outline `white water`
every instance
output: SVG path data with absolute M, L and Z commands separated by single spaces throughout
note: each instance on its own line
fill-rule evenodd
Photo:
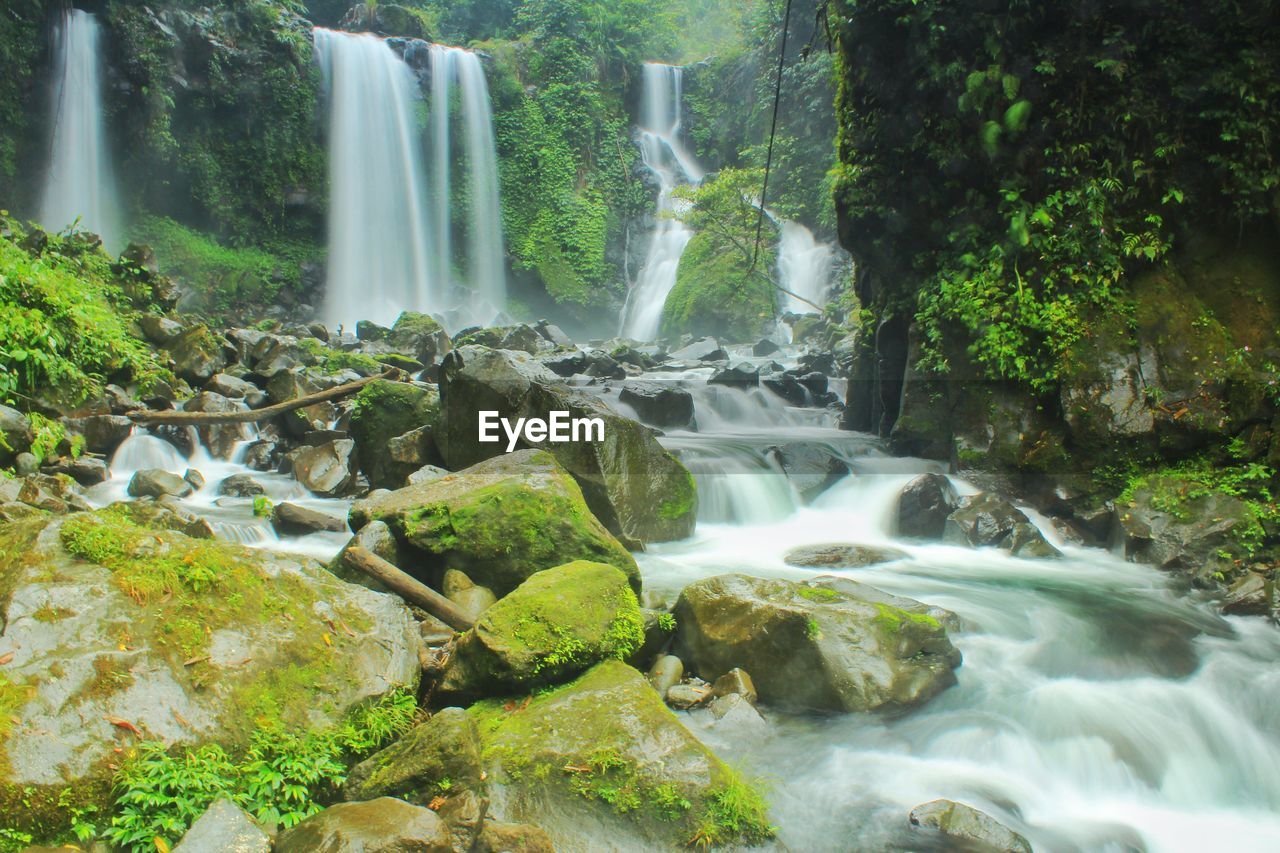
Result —
M 784 313 L 815 313 L 814 305 L 825 307 L 833 282 L 836 254 L 832 245 L 817 242 L 809 229 L 797 222 L 782 221 L 780 225 L 780 240 L 778 248 L 778 281 L 783 288 L 803 298 L 813 305 L 787 294 L 781 294 L 781 308 Z
M 624 305 L 620 328 L 620 335 L 639 341 L 651 341 L 657 337 L 666 300 L 675 284 L 679 261 L 693 233 L 673 215 L 679 211 L 671 190 L 682 184 L 698 184 L 704 175 L 680 141 L 680 122 L 683 68 L 655 63 L 646 63 L 643 68 L 641 116 L 639 138 L 642 160 L 659 180 L 656 222 L 644 263 Z
M 367 34 L 354 34 L 318 28 L 314 29 L 316 56 L 323 73 L 329 105 L 329 169 L 330 185 L 328 279 L 323 313 L 327 323 L 352 329 L 360 318 L 388 325 L 405 309 L 428 311 L 443 308 L 442 295 L 431 278 L 426 172 L 416 116 L 418 84 L 408 65 L 380 38 Z
M 82 10 L 69 9 L 55 28 L 54 62 L 55 76 L 52 94 L 51 152 L 40 211 L 40 222 L 50 230 L 62 230 L 74 224 L 77 230 L 98 233 L 109 252 L 121 249 L 121 224 L 111 157 L 107 142 L 101 96 L 101 28 L 95 16 Z
M 491 325 L 506 307 L 506 284 L 496 148 L 489 95 L 481 61 L 474 52 L 442 45 L 432 45 L 430 51 L 432 67 L 431 102 L 432 179 L 434 194 L 434 248 L 437 281 L 455 281 L 452 230 L 452 170 L 455 164 L 452 154 L 451 123 L 454 110 L 451 93 L 456 86 L 459 102 L 457 108 L 464 125 L 463 163 L 468 175 L 467 253 L 462 265 L 468 282 L 451 284 L 458 293 L 450 300 L 455 326 Z

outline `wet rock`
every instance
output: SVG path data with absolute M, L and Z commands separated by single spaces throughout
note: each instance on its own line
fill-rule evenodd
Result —
M 272 846 L 271 837 L 258 826 L 250 816 L 229 800 L 224 798 L 216 801 L 195 821 L 179 843 L 173 847 L 173 853 L 271 853 Z
M 478 329 L 465 330 L 459 333 L 456 346 L 478 345 L 497 349 L 522 352 L 533 355 L 551 350 L 554 346 L 532 327 L 525 324 Z
M 166 347 L 180 337 L 183 332 L 183 326 L 174 320 L 161 316 L 145 314 L 138 321 L 144 336 L 149 341 L 157 346 Z
M 1059 552 L 1048 543 L 1023 512 L 1004 499 L 989 493 L 981 493 L 961 500 L 959 507 L 948 516 L 945 523 L 943 539 L 948 542 L 976 547 L 997 547 L 1007 550 L 1018 549 L 1018 556 L 1060 556 Z
M 196 430 L 201 442 L 215 458 L 227 460 L 231 458 L 238 444 L 251 436 L 249 428 L 243 423 L 197 425 Z M 225 413 L 244 411 L 248 408 L 243 402 L 233 401 L 222 395 L 206 391 L 198 394 L 184 404 L 183 410 L 190 412 Z
M 451 707 L 443 709 L 411 729 L 397 741 L 361 762 L 350 772 L 343 790 L 344 800 L 355 801 L 391 796 L 422 805 L 428 805 L 442 792 L 441 783 L 456 785 L 464 789 L 479 787 L 482 781 L 480 736 L 474 720 L 463 708 Z
M 1221 606 L 1222 612 L 1229 615 L 1269 615 L 1276 609 L 1276 598 L 1273 580 L 1256 572 L 1250 571 L 1231 585 L 1224 596 Z
M 800 374 L 797 378 L 797 382 L 817 398 L 828 393 L 829 380 L 826 374 L 815 371 Z
M 546 339 L 558 347 L 566 347 L 570 348 L 574 346 L 573 340 L 558 326 L 544 319 L 535 325 L 535 329 Z
M 516 824 L 488 821 L 481 832 L 474 848 L 475 853 L 555 853 L 555 847 L 549 835 L 541 828 L 532 824 Z
M 108 384 L 104 389 L 104 395 L 107 400 L 111 414 L 122 414 L 135 409 L 141 408 L 141 403 L 129 391 L 114 384 Z
M 448 828 L 431 809 L 411 805 L 401 800 L 384 797 L 366 802 L 351 802 L 335 805 L 307 818 L 294 827 L 281 833 L 276 841 L 275 853 L 402 853 L 452 853 L 453 847 Z
M 719 361 L 728 359 L 728 355 L 714 338 L 705 337 L 670 353 L 670 359 L 678 361 Z
M 759 340 L 753 345 L 752 352 L 753 356 L 760 357 L 768 356 L 778 352 L 780 348 L 774 341 L 765 338 Z
M 110 456 L 130 436 L 135 426 L 128 417 L 121 415 L 92 415 L 81 418 L 69 418 L 64 422 L 69 431 L 83 436 L 85 441 L 84 449 L 90 452 Z
M 14 470 L 17 475 L 21 477 L 30 476 L 38 473 L 40 469 L 40 460 L 33 454 L 29 452 L 18 453 L 14 461 Z
M 204 487 L 206 480 L 202 473 L 195 469 L 187 469 L 183 475 L 183 479 L 191 486 L 193 490 L 197 491 Z
M 250 475 L 241 473 L 232 475 L 221 481 L 218 488 L 218 495 L 237 497 L 252 497 L 266 494 L 265 487 Z
M 227 359 L 223 349 L 223 343 L 211 333 L 207 327 L 199 325 L 183 331 L 174 339 L 163 345 L 169 352 L 174 364 L 174 374 L 195 386 L 201 386 L 228 365 Z
M 669 689 L 678 684 L 683 676 L 684 670 L 683 664 L 679 657 L 672 655 L 665 655 L 658 658 L 648 672 L 647 679 L 660 696 L 665 697 Z
M 585 373 L 592 363 L 587 353 L 582 351 L 565 352 L 541 356 L 538 361 L 553 373 L 561 377 L 567 378 L 576 374 Z
M 252 443 L 245 450 L 242 461 L 245 466 L 257 471 L 266 472 L 277 470 L 279 462 L 279 445 L 274 441 L 260 440 Z
M 385 340 L 390 333 L 390 329 L 367 320 L 359 320 L 356 325 L 356 336 L 358 340 L 368 342 L 373 342 Z
M 759 372 L 757 368 L 749 363 L 744 362 L 732 367 L 725 367 L 715 372 L 707 381 L 709 385 L 721 385 L 743 389 L 753 388 L 759 385 Z
M 142 469 L 135 473 L 128 484 L 127 493 L 133 497 L 157 497 L 168 495 L 179 497 L 189 497 L 195 489 L 181 476 L 161 469 Z
M 931 540 L 942 539 L 947 518 L 957 507 L 959 498 L 951 482 L 944 474 L 928 473 L 916 477 L 905 486 L 899 498 L 897 513 L 897 532 L 901 537 Z
M 597 352 L 592 354 L 589 364 L 584 372 L 586 376 L 604 379 L 625 379 L 628 375 L 628 370 L 609 355 Z
M 620 390 L 619 401 L 633 408 L 643 422 L 661 428 L 691 429 L 694 425 L 694 401 L 689 391 L 673 384 L 654 382 L 629 382 Z
M 1233 562 L 1222 554 L 1230 554 L 1237 545 L 1237 532 L 1248 524 L 1250 516 L 1243 500 L 1218 492 L 1187 499 L 1174 498 L 1177 506 L 1170 506 L 1166 496 L 1186 495 L 1195 485 L 1176 477 L 1158 479 L 1136 490 L 1131 501 L 1115 508 L 1119 540 L 1127 559 L 1150 564 L 1165 570 L 1178 572 L 1199 580 L 1207 580 L 1216 572 L 1225 572 L 1234 569 Z
M 204 386 L 204 390 L 217 394 L 230 399 L 244 399 L 252 394 L 257 395 L 262 393 L 260 389 L 252 383 L 225 373 L 220 373 L 213 376 Z
M 492 591 L 486 587 L 475 585 L 466 574 L 456 569 L 447 569 L 444 574 L 441 587 L 441 592 L 474 620 L 490 606 L 496 602 L 497 598 Z
M 914 807 L 908 817 L 913 826 L 934 830 L 945 838 L 947 843 L 960 850 L 981 851 L 985 853 L 1031 853 L 1032 847 L 1024 837 L 1006 827 L 985 813 L 965 804 L 943 799 L 939 799 Z
M 612 658 L 624 659 L 640 647 L 643 637 L 640 609 L 627 575 L 612 565 L 577 561 L 536 573 L 484 612 L 475 626 L 461 637 L 437 690 L 437 695 L 471 697 L 520 693 L 567 680 L 599 661 Z
M 831 569 L 853 569 L 903 559 L 909 556 L 906 552 L 890 548 L 866 546 L 843 543 L 831 543 L 797 547 L 787 552 L 783 559 L 788 565 L 804 568 Z
M 796 378 L 786 373 L 777 373 L 760 378 L 760 385 L 779 397 L 789 405 L 797 407 L 805 406 L 809 401 L 809 394 Z
M 314 494 L 324 497 L 336 497 L 347 493 L 354 482 L 351 457 L 356 443 L 349 439 L 326 442 L 318 447 L 304 447 L 291 453 L 293 475 L 300 484 Z
M 1061 556 L 1061 552 L 1045 539 L 1043 535 L 1035 525 L 1028 523 L 1015 525 L 1005 545 L 1013 556 L 1018 557 L 1035 559 L 1056 558 Z
M 357 394 L 349 431 L 356 444 L 360 466 L 374 488 L 400 488 L 408 476 L 426 464 L 437 464 L 441 462 L 434 437 L 440 413 L 440 395 L 435 387 L 423 384 L 374 380 Z M 395 457 L 388 451 L 393 440 L 397 440 Z M 477 426 L 472 423 L 473 436 Z
M 34 433 L 30 421 L 24 414 L 8 406 L 0 405 L 0 433 L 4 438 L 4 442 L 0 444 L 0 467 L 7 467 L 17 454 L 28 451 L 34 438 Z
M 692 533 L 696 514 L 696 489 L 690 472 L 659 444 L 649 428 L 618 414 L 595 395 L 569 387 L 530 357 L 517 353 L 466 347 L 451 354 L 443 366 L 441 380 L 443 411 L 437 441 L 447 466 L 456 469 L 504 452 L 504 444 L 478 442 L 478 412 L 491 410 L 512 421 L 520 417 L 548 419 L 550 411 L 567 411 L 569 418 L 598 418 L 604 425 L 602 441 L 540 442 L 577 480 L 592 511 L 610 529 L 633 541 L 666 541 L 682 538 Z
M 711 686 L 704 681 L 695 678 L 681 681 L 668 689 L 665 695 L 665 700 L 670 706 L 679 710 L 689 710 L 706 704 L 712 697 Z
M 362 527 L 348 542 L 330 565 L 330 569 L 335 575 L 353 583 L 357 583 L 378 591 L 386 592 L 388 588 L 345 558 L 350 548 L 357 546 L 362 547 L 386 561 L 398 567 L 402 565 L 403 553 L 400 544 L 388 526 L 380 521 L 372 521 Z
M 723 697 L 733 694 L 741 695 L 750 702 L 754 703 L 758 696 L 754 683 L 747 672 L 739 668 L 735 668 L 716 679 L 712 689 L 712 696 L 717 697 Z
M 945 611 L 884 593 L 866 585 L 836 579 L 799 584 L 783 580 L 753 578 L 743 575 L 722 575 L 686 586 L 674 610 L 678 625 L 676 651 L 696 672 L 713 679 L 738 666 L 752 673 L 761 701 L 785 707 L 839 711 L 902 710 L 921 704 L 955 682 L 954 670 L 961 656 L 948 639 L 943 620 L 953 618 Z
M 411 474 L 407 477 L 407 485 L 422 485 L 439 479 L 450 474 L 447 470 L 434 465 L 425 465 Z
M 278 534 L 285 536 L 300 536 L 322 531 L 341 532 L 345 527 L 342 519 L 288 502 L 283 502 L 273 507 L 272 524 Z
M 407 311 L 400 314 L 386 338 L 388 344 L 396 351 L 413 357 L 424 365 L 432 365 L 452 349 L 452 341 L 441 325 L 431 316 L 417 312 Z
M 640 576 L 633 558 L 588 510 L 578 485 L 548 452 L 528 450 L 496 457 L 432 482 L 371 496 L 352 504 L 348 522 L 356 531 L 372 520 L 383 520 L 404 544 L 411 547 L 414 558 L 403 567 L 437 589 L 446 568 L 457 568 L 501 597 L 510 592 L 537 571 L 581 559 L 607 563 L 620 568 L 637 588 Z
M 77 459 L 63 459 L 50 468 L 53 474 L 63 474 L 69 476 L 82 486 L 89 487 L 105 481 L 110 478 L 110 471 L 106 462 L 99 458 L 86 456 L 82 456 Z
M 804 442 L 795 442 L 770 448 L 766 451 L 778 465 L 796 490 L 806 502 L 812 500 L 849 474 L 849 466 L 830 450 L 818 443 Z
M 719 730 L 729 729 L 737 731 L 739 735 L 748 734 L 752 736 L 759 736 L 767 733 L 769 728 L 768 723 L 752 703 L 744 695 L 734 693 L 713 698 L 707 706 L 710 712 L 716 718 L 715 728 Z

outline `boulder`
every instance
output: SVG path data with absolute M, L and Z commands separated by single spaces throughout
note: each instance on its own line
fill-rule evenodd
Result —
M 77 489 L 75 482 L 65 477 L 37 474 L 13 478 L 0 476 L 0 503 L 9 504 L 21 504 L 31 508 L 59 514 L 74 510 L 87 510 L 91 508 Z
M 947 517 L 954 511 L 958 504 L 958 496 L 953 485 L 945 475 L 934 473 L 925 473 L 910 481 L 903 489 L 899 497 L 897 512 L 897 534 L 905 538 L 937 540 L 943 537 Z
M 448 828 L 433 811 L 392 798 L 384 797 L 372 801 L 343 803 L 332 806 L 305 819 L 294 827 L 281 833 L 276 841 L 275 853 L 453 853 L 453 844 Z
M 626 659 L 643 643 L 643 624 L 637 599 L 626 574 L 610 564 L 577 561 L 538 572 L 484 612 L 476 625 L 459 639 L 443 678 L 437 687 L 437 694 L 449 697 L 473 697 L 519 693 L 568 680 L 603 659 Z
M 356 765 L 349 774 L 343 790 L 344 800 L 355 801 L 390 796 L 421 805 L 427 805 L 453 785 L 468 789 L 480 787 L 483 779 L 480 738 L 474 719 L 462 708 L 451 707 L 443 709 L 413 728 L 397 741 Z
M 456 569 L 449 569 L 444 573 L 441 592 L 474 620 L 498 600 L 493 592 L 486 587 L 477 585 L 464 573 Z
M 676 849 L 698 836 L 710 847 L 763 842 L 772 834 L 762 796 L 697 740 L 665 705 L 640 673 L 620 661 L 605 661 L 567 685 L 540 692 L 519 704 L 500 700 L 482 701 L 469 709 L 480 730 L 491 798 L 500 805 L 503 819 L 539 824 L 559 849 L 596 849 L 602 837 L 621 849 Z M 736 820 L 724 820 L 717 803 L 733 798 Z
M 425 465 L 420 468 L 409 475 L 407 479 L 407 485 L 420 485 L 434 481 L 449 475 L 449 471 L 434 465 Z
M 944 844 L 953 849 L 986 853 L 1031 853 L 1032 848 L 1025 837 L 1009 829 L 985 813 L 965 804 L 940 798 L 917 806 L 910 811 L 909 820 L 913 826 L 935 831 L 945 839 Z
M 0 467 L 6 467 L 11 464 L 16 455 L 29 450 L 34 439 L 34 433 L 30 421 L 24 414 L 8 406 L 0 405 L 0 439 Z
M 398 599 L 339 581 L 311 559 L 189 537 L 164 527 L 139 524 L 158 504 L 131 502 L 69 516 L 31 519 L 0 528 L 0 561 L 5 619 L 0 635 L 6 724 L 0 731 L 0 798 L 7 802 L 17 793 L 34 804 L 105 798 L 122 750 L 139 740 L 189 744 L 216 742 L 231 750 L 243 748 L 256 725 L 274 723 L 299 732 L 339 722 L 356 705 L 400 687 L 415 689 L 419 677 L 418 642 L 412 615 Z M 5 815 L 15 829 L 71 819 L 65 809 L 33 807 Z M 331 626 L 342 623 L 360 629 L 355 636 Z
M 1206 582 L 1217 572 L 1234 571 L 1232 556 L 1239 548 L 1238 534 L 1250 524 L 1251 516 L 1245 501 L 1230 495 L 1197 488 L 1195 483 L 1174 475 L 1153 475 L 1115 508 L 1119 542 L 1127 559 L 1153 565 L 1164 570 L 1179 573 L 1197 581 Z
M 539 357 L 539 362 L 553 373 L 560 377 L 567 378 L 580 373 L 585 373 L 592 363 L 591 357 L 584 351 L 576 350 L 569 352 L 558 352 L 544 355 Z
M 677 361 L 719 361 L 728 359 L 728 355 L 713 337 L 705 337 L 670 353 L 670 359 Z
M 387 336 L 387 342 L 394 350 L 417 359 L 424 366 L 432 364 L 449 352 L 452 347 L 450 337 L 440 324 L 431 316 L 417 312 L 405 311 L 400 314 Z
M 752 350 L 753 357 L 763 357 L 772 355 L 778 352 L 780 348 L 777 343 L 767 338 L 762 338 L 753 345 Z
M 779 397 L 789 405 L 796 407 L 802 407 L 810 403 L 810 394 L 800 382 L 792 375 L 785 373 L 777 373 L 761 377 L 760 385 Z
M 182 325 L 171 319 L 161 316 L 149 314 L 144 314 L 139 321 L 139 325 L 146 339 L 157 346 L 165 347 L 177 339 L 183 332 Z
M 619 399 L 621 403 L 631 406 L 644 423 L 661 428 L 695 429 L 695 412 L 693 398 L 689 391 L 671 383 L 649 382 L 629 382 L 620 390 Z
M 96 457 L 82 456 L 75 459 L 62 459 L 53 465 L 49 470 L 55 475 L 63 474 L 70 477 L 82 486 L 88 487 L 105 481 L 110 478 L 110 469 L 104 460 Z
M 539 321 L 534 327 L 543 337 L 558 347 L 571 348 L 574 346 L 573 340 L 558 326 L 544 319 Z
M 216 459 L 230 459 L 239 443 L 252 437 L 251 431 L 247 424 L 222 424 L 200 425 L 195 428 L 201 442 Z M 194 396 L 183 405 L 183 411 L 194 412 L 225 413 L 247 410 L 247 406 L 242 402 L 231 400 L 219 394 L 206 391 Z
M 401 488 L 410 474 L 427 464 L 436 464 L 441 461 L 435 447 L 434 434 L 440 411 L 440 396 L 435 387 L 423 384 L 376 380 L 360 390 L 355 398 L 349 430 L 355 442 L 360 466 L 373 488 Z M 388 452 L 392 440 L 399 438 L 396 458 Z
M 659 695 L 665 697 L 670 689 L 681 681 L 684 671 L 682 660 L 674 655 L 663 655 L 656 660 L 647 675 L 648 681 Z
M 949 613 L 851 581 L 834 579 L 801 583 L 736 575 L 722 575 L 697 582 L 684 589 L 674 611 L 678 625 L 675 652 L 705 678 L 716 679 L 738 666 L 750 671 L 762 702 L 791 708 L 835 711 L 904 710 L 922 703 L 956 682 L 953 670 L 960 664 L 960 654 L 949 641 L 944 623 L 955 619 Z
M 18 477 L 24 477 L 34 475 L 38 473 L 40 469 L 40 459 L 30 452 L 19 453 L 15 458 L 13 468 Z
M 314 494 L 324 497 L 337 497 L 347 493 L 355 480 L 351 457 L 356 444 L 351 438 L 327 442 L 316 447 L 303 447 L 291 453 L 293 475 L 300 484 Z
M 817 442 L 794 442 L 768 448 L 766 452 L 782 470 L 803 500 L 809 502 L 849 474 L 849 466 L 830 449 Z
M 224 798 L 215 801 L 191 826 L 178 844 L 173 847 L 173 853 L 272 853 L 272 839 L 247 813 L 229 800 Z
M 90 452 L 110 456 L 132 433 L 135 424 L 127 417 L 122 415 L 90 415 L 82 418 L 68 418 L 65 423 L 70 432 L 80 434 L 84 439 L 84 449 Z
M 391 492 L 373 495 L 352 505 L 348 521 L 354 531 L 375 520 L 384 521 L 404 545 L 411 547 L 411 555 L 401 567 L 438 589 L 446 569 L 456 568 L 502 597 L 539 570 L 582 559 L 610 564 L 624 571 L 634 588 L 639 588 L 639 571 L 632 557 L 590 512 L 576 483 L 547 451 L 526 450 L 494 458 L 440 479 Z
M 359 341 L 370 342 L 375 342 L 385 340 L 390 333 L 390 329 L 367 320 L 359 320 L 356 324 L 356 336 Z
M 190 496 L 194 491 L 190 483 L 181 476 L 161 469 L 142 469 L 135 473 L 128 484 L 127 493 L 133 497 L 158 497 L 169 495 L 180 497 Z
M 224 479 L 218 484 L 218 495 L 237 497 L 252 497 L 266 494 L 265 487 L 250 475 L 241 473 L 232 475 Z
M 749 363 L 744 362 L 732 367 L 725 367 L 715 372 L 706 382 L 710 385 L 722 385 L 744 389 L 754 388 L 759 385 L 759 372 L 757 368 Z
M 569 387 L 529 356 L 506 351 L 469 347 L 453 352 L 442 366 L 441 385 L 443 411 L 437 440 L 447 467 L 456 469 L 505 452 L 504 443 L 481 443 L 478 439 L 478 412 L 491 410 L 512 421 L 521 417 L 548 418 L 551 411 L 566 411 L 571 418 L 599 418 L 604 423 L 603 440 L 559 443 L 538 442 L 576 478 L 591 509 L 609 529 L 632 541 L 666 541 L 691 535 L 696 517 L 696 489 L 691 474 L 657 442 L 650 429 L 614 411 L 595 395 Z
M 943 536 L 944 541 L 974 547 L 996 547 L 1016 552 L 1014 556 L 1035 557 L 1058 557 L 1061 553 L 1049 543 L 1023 512 L 1004 499 L 988 492 L 963 498 L 958 507 L 946 519 Z
M 796 547 L 788 551 L 783 560 L 789 565 L 804 568 L 827 569 L 854 569 L 903 559 L 909 556 L 906 552 L 895 549 L 842 543 L 832 543 Z
M 251 405 L 255 402 L 260 404 L 266 400 L 265 394 L 252 382 L 224 373 L 220 373 L 213 376 L 205 385 L 203 390 L 220 395 L 229 399 L 240 399 Z
M 300 536 L 322 531 L 341 532 L 345 526 L 342 519 L 337 517 L 288 502 L 283 502 L 273 507 L 271 521 L 273 527 L 280 536 Z
M 170 353 L 176 375 L 194 386 L 201 386 L 227 366 L 227 359 L 223 349 L 223 343 L 203 325 L 198 325 L 183 331 L 174 338 L 162 344 Z
M 362 547 L 393 565 L 401 565 L 402 557 L 400 544 L 388 526 L 380 521 L 372 521 L 357 531 L 330 565 L 330 569 L 335 575 L 351 582 L 361 584 L 378 591 L 388 591 L 382 583 L 346 560 L 346 556 L 349 549 L 355 546 Z
M 668 705 L 679 710 L 690 710 L 708 703 L 712 697 L 710 685 L 700 679 L 686 679 L 668 689 L 664 698 Z

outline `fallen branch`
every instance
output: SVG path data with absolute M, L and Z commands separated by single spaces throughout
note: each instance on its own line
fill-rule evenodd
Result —
M 371 382 L 393 376 L 398 371 L 392 370 L 381 374 L 268 406 L 260 409 L 230 412 L 209 412 L 157 411 L 140 409 L 130 411 L 126 414 L 133 422 L 141 424 L 209 425 L 258 422 L 298 409 L 350 395 Z
M 361 546 L 353 545 L 344 550 L 343 557 L 348 564 L 364 572 L 398 595 L 408 603 L 422 608 L 455 630 L 466 631 L 473 627 L 475 621 L 452 601 Z

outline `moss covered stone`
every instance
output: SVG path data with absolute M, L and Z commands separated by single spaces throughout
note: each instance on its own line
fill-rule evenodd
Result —
M 438 691 L 443 694 L 473 697 L 518 692 L 562 682 L 604 659 L 626 659 L 644 643 L 644 623 L 638 603 L 625 574 L 614 566 L 584 561 L 577 561 L 536 573 L 500 601 L 486 609 L 479 622 L 460 639 Z
M 343 790 L 343 797 L 349 801 L 368 800 L 383 796 L 393 796 L 421 805 L 427 805 L 438 796 L 456 788 L 469 790 L 481 787 L 483 779 L 480 738 L 474 718 L 461 708 L 445 708 L 412 729 L 399 740 L 360 763 L 349 774 Z
M 433 444 L 429 449 L 431 458 L 425 463 L 399 463 L 389 455 L 387 447 L 391 439 L 425 427 L 429 433 L 433 430 L 439 416 L 440 397 L 435 388 L 426 385 L 384 380 L 376 380 L 363 388 L 356 396 L 349 430 L 356 443 L 356 452 L 362 469 L 373 487 L 394 489 L 403 485 L 407 476 L 425 464 L 434 464 L 438 461 Z
M 673 337 L 688 333 L 697 336 L 710 335 L 730 340 L 749 340 L 766 332 L 774 321 L 776 293 L 767 280 L 751 272 L 739 249 L 711 232 L 703 232 L 693 236 L 680 259 L 675 283 L 663 307 L 662 326 L 664 334 Z M 761 269 L 772 269 L 774 251 L 767 246 L 762 249 L 758 264 Z
M 536 572 L 576 560 L 588 560 L 613 565 L 622 571 L 635 589 L 639 588 L 639 571 L 633 558 L 590 512 L 574 479 L 545 451 L 522 451 L 494 458 L 425 484 L 410 486 L 383 496 L 356 502 L 350 511 L 350 525 L 357 530 L 371 520 L 384 521 L 401 541 L 415 549 L 402 568 L 423 576 L 427 581 L 438 585 L 445 570 L 454 567 L 501 596 L 507 594 Z
M 592 838 L 608 837 L 623 846 L 666 849 L 688 845 L 713 846 L 764 841 L 772 834 L 765 801 L 757 789 L 716 757 L 681 724 L 639 672 L 619 661 L 602 662 L 571 683 L 520 701 L 491 700 L 474 705 L 468 710 L 478 724 L 492 800 L 506 819 L 538 823 L 560 848 L 575 849 L 590 846 Z

